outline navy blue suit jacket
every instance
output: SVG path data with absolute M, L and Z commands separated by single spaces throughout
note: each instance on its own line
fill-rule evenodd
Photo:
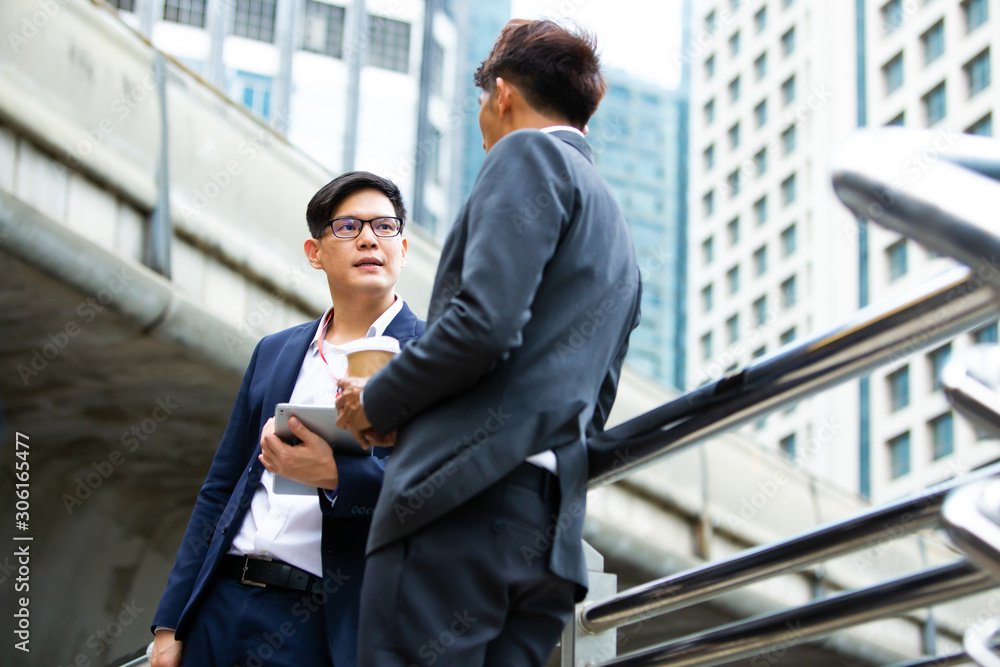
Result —
M 267 420 L 274 415 L 276 405 L 289 400 L 303 360 L 318 327 L 318 319 L 263 338 L 255 349 L 242 383 L 230 419 L 197 500 L 153 622 L 153 628 L 160 626 L 176 629 L 176 639 L 183 641 L 222 556 L 226 554 L 244 519 L 264 469 L 258 458 L 260 431 Z M 303 593 L 303 604 L 293 606 L 291 613 L 300 621 L 314 613 L 324 613 L 331 658 L 336 666 L 356 664 L 359 599 L 364 567 L 364 554 L 374 506 L 381 486 L 388 449 L 377 448 L 375 457 L 339 457 L 337 461 L 340 481 L 334 506 L 320 493 L 316 501 L 323 512 L 322 558 L 324 589 L 328 595 L 325 606 L 317 610 L 308 593 Z M 423 333 L 425 324 L 404 303 L 402 311 L 391 321 L 383 334 L 399 340 L 402 346 Z

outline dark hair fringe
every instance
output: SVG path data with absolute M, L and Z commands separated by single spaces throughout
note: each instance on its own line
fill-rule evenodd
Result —
M 306 219 L 312 238 L 318 238 L 332 214 L 344 199 L 356 192 L 366 189 L 374 189 L 385 195 L 393 205 L 396 214 L 405 224 L 406 218 L 406 210 L 401 193 L 397 185 L 390 180 L 366 171 L 353 171 L 342 174 L 320 189 L 313 197 L 307 206 Z

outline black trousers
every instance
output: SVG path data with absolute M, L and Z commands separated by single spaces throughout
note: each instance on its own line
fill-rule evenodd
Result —
M 548 568 L 549 556 L 546 532 L 555 520 L 559 500 L 555 476 L 529 464 L 523 464 L 510 475 L 459 508 L 409 536 L 368 556 L 361 598 L 359 664 L 363 667 L 405 667 L 542 666 L 548 659 L 574 609 L 575 584 L 552 574 Z

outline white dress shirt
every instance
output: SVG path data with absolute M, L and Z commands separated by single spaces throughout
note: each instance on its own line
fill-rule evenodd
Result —
M 322 514 L 317 495 L 275 494 L 273 488 L 275 474 L 265 470 L 239 531 L 235 537 L 228 553 L 238 555 L 262 555 L 283 561 L 322 577 L 321 541 L 322 535 Z M 325 332 L 321 326 L 332 308 L 325 313 L 304 357 L 289 403 L 298 404 L 334 405 L 337 389 L 337 379 L 347 375 L 347 358 L 343 347 L 324 341 Z M 371 325 L 365 337 L 380 336 L 402 308 L 403 300 L 396 295 L 394 303 Z M 324 362 L 319 353 L 320 343 L 329 366 Z

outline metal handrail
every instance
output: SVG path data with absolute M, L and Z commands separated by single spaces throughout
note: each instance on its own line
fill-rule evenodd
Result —
M 913 156 L 913 139 L 932 140 L 936 134 L 884 129 L 863 132 L 847 146 L 834 172 L 834 187 L 841 200 L 858 215 L 903 234 L 967 265 L 943 274 L 887 304 L 865 308 L 844 325 L 785 348 L 734 373 L 589 440 L 591 487 L 607 484 L 675 452 L 759 418 L 776 409 L 959 334 L 997 316 L 1000 290 L 1000 238 L 993 230 L 995 213 L 1000 207 L 1000 143 L 980 138 L 952 138 L 947 155 L 938 153 L 925 169 L 919 192 L 905 192 L 896 187 L 903 165 Z M 974 593 L 998 581 L 965 561 L 688 637 L 603 664 L 608 665 L 712 665 L 748 656 L 781 640 L 783 646 L 798 644 L 891 613 L 895 614 Z M 879 527 L 870 523 L 873 517 L 902 516 L 903 508 L 915 509 L 911 498 L 735 557 L 653 582 L 583 608 L 579 622 L 596 633 L 708 599 L 740 586 L 851 551 L 879 534 Z M 923 493 L 925 504 L 914 515 L 915 530 L 940 520 L 945 492 L 940 488 Z M 795 637 L 783 637 L 792 621 L 796 629 Z M 950 484 L 949 491 L 963 485 L 965 481 Z
M 1000 618 L 993 618 L 981 625 L 970 628 L 964 635 L 963 644 L 967 655 L 981 667 L 1000 667 L 1000 658 L 993 650 L 993 645 L 1000 632 Z
M 798 571 L 806 567 L 865 547 L 873 540 L 898 537 L 941 524 L 941 507 L 950 492 L 1000 474 L 1000 462 L 972 473 L 959 480 L 950 480 L 920 493 L 799 534 L 782 541 L 743 552 L 723 561 L 710 563 L 627 590 L 608 600 L 585 605 L 579 613 L 582 628 L 595 634 L 617 627 L 664 614 L 720 596 L 732 590 L 773 576 Z
M 588 440 L 591 488 L 614 482 L 632 472 L 697 443 L 756 420 L 781 407 L 792 404 L 825 389 L 864 374 L 888 361 L 935 345 L 994 318 L 1000 311 L 995 295 L 967 268 L 955 267 L 883 305 L 868 307 L 840 326 L 784 348 L 753 363 L 741 371 L 689 393 Z
M 845 593 L 798 607 L 764 615 L 665 643 L 646 650 L 604 663 L 601 667 L 651 667 L 661 665 L 673 667 L 702 667 L 721 664 L 753 655 L 775 645 L 784 649 L 826 636 L 836 631 L 891 615 L 896 615 L 974 593 L 997 584 L 991 577 L 964 560 L 878 585 Z

